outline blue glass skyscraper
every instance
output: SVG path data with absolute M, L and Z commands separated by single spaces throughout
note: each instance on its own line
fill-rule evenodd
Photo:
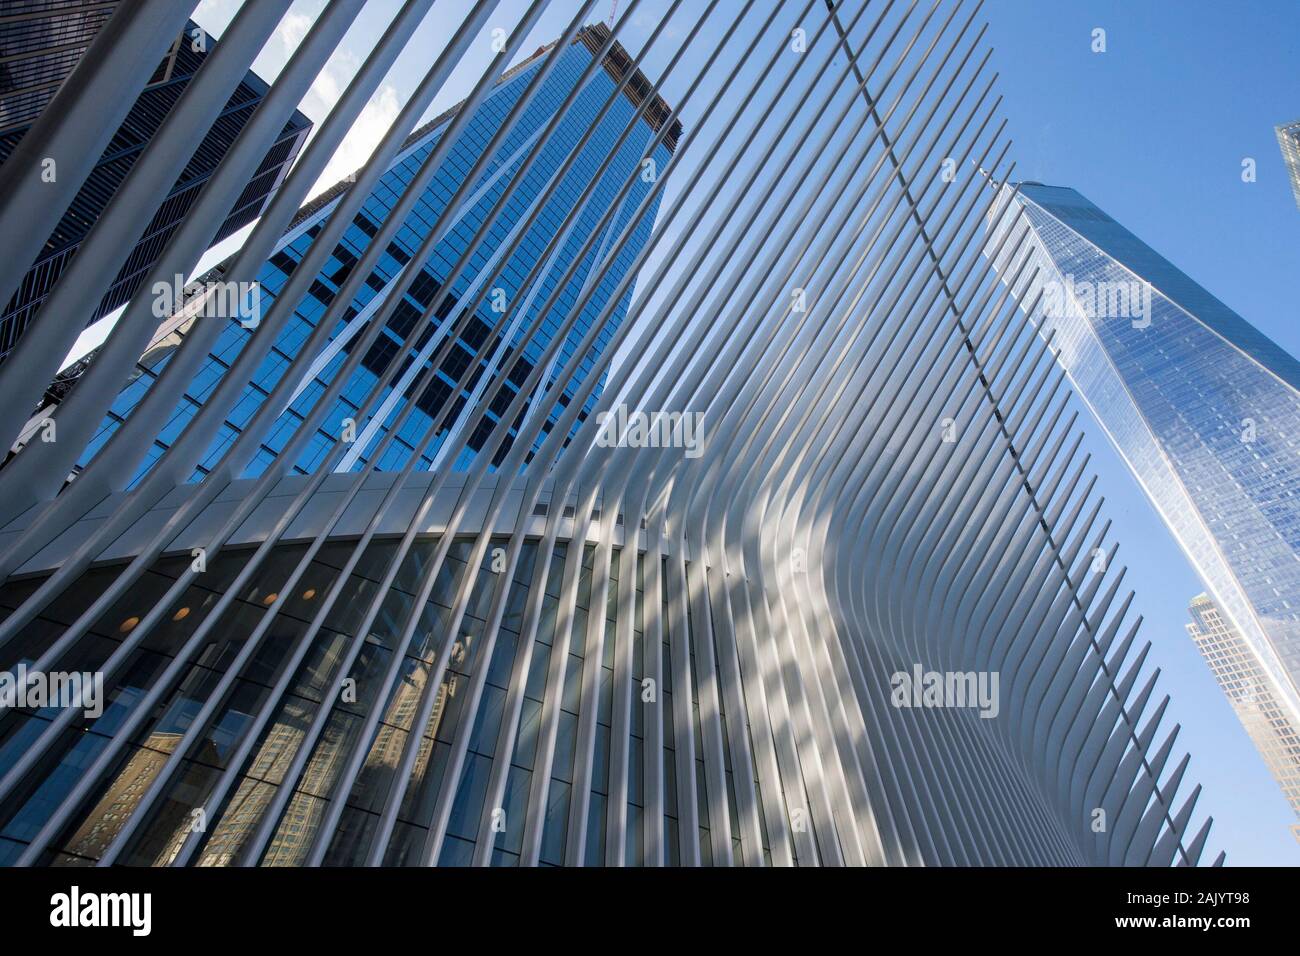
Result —
M 447 203 L 542 64 L 548 45 L 507 73 L 478 109 L 395 239 L 386 250 L 308 374 L 295 386 L 294 399 L 264 443 L 248 474 L 259 474 L 277 455 L 349 353 L 362 328 L 378 310 L 405 269 L 420 268 L 417 276 L 293 470 L 309 474 L 337 440 L 345 420 L 355 419 L 361 400 L 393 361 L 409 363 L 373 417 L 355 422 L 356 442 L 338 469 L 362 468 L 400 410 L 458 312 L 455 302 L 481 300 L 477 318 L 415 400 L 418 406 L 376 466 L 384 470 L 400 468 L 449 400 L 469 410 L 488 386 L 504 379 L 508 395 L 497 400 L 452 468 L 465 468 L 547 346 L 559 322 L 548 315 L 535 336 L 524 336 L 669 115 L 667 106 L 656 96 L 605 171 L 595 192 L 536 278 L 525 287 L 525 279 L 641 105 L 649 84 L 637 76 L 618 98 L 529 229 L 492 288 L 483 286 L 500 268 L 499 255 L 565 161 L 572 146 L 592 124 L 627 68 L 626 54 L 616 47 L 586 84 L 554 135 L 538 146 L 539 137 L 608 36 L 599 26 L 582 31 L 529 105 L 467 201 L 449 214 Z M 196 470 L 201 478 L 242 430 L 301 349 L 403 191 L 462 108 L 458 104 L 416 131 L 362 206 Z M 544 379 L 555 398 L 547 431 L 590 373 L 591 361 L 623 318 L 634 290 L 627 288 L 576 376 L 558 383 L 552 375 L 570 359 L 651 232 L 658 195 L 596 289 Z M 238 317 L 221 320 L 228 324 L 136 474 L 141 477 L 187 425 L 253 333 Z M 279 293 L 350 182 L 346 179 L 303 208 L 258 279 L 263 312 Z M 563 315 L 597 275 L 609 249 L 651 187 L 654 170 L 647 170 L 629 191 L 557 299 L 551 312 Z M 107 441 L 160 374 L 188 326 L 168 330 L 140 362 L 133 382 L 121 394 L 78 464 L 83 467 Z M 542 150 L 486 241 L 475 251 L 470 271 L 452 282 L 454 302 L 444 302 L 434 322 L 420 321 L 509 180 L 534 148 Z M 525 302 L 480 366 L 473 393 L 454 386 L 498 320 L 493 304 Z M 412 263 L 412 256 L 434 227 L 447 227 L 451 228 L 426 264 Z M 668 162 L 679 133 L 676 122 L 652 155 L 659 170 Z M 419 467 L 441 464 L 437 451 L 456 421 L 452 419 L 426 449 Z M 584 416 L 599 398 L 600 388 L 584 404 Z M 511 447 L 508 440 L 493 457 L 497 464 Z
M 1025 183 L 1002 192 L 1024 212 L 1011 228 L 1028 230 L 1021 246 L 1014 235 L 994 264 L 1005 281 L 1014 280 L 1035 327 L 1059 349 L 1058 359 L 1214 596 L 1256 655 L 1294 715 L 1300 681 L 1300 363 L 1088 200 L 1072 189 Z

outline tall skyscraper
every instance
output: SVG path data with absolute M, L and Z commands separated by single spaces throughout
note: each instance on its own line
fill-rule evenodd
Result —
M 784 6 L 717 4 L 656 23 L 635 54 L 608 27 L 572 21 L 560 38 L 501 75 L 537 27 L 540 4 L 501 38 L 491 4 L 474 4 L 456 29 L 367 165 L 298 213 L 267 214 L 242 250 L 185 297 L 144 362 L 109 343 L 56 414 L 57 442 L 30 441 L 0 474 L 0 674 L 23 672 L 24 703 L 0 711 L 0 863 L 22 865 L 1197 865 L 1212 831 L 1201 806 L 1116 569 L 1096 557 L 1112 547 L 1047 355 L 982 257 L 980 223 L 994 197 L 974 175 L 940 181 L 940 148 L 1003 168 L 1007 150 L 972 6 L 941 24 L 907 4 L 811 8 L 796 27 Z M 458 59 L 490 37 L 496 55 L 457 108 L 417 126 Z M 103 699 L 91 709 L 41 697 L 43 676 L 62 669 L 101 676 Z M 68 435 L 102 420 L 71 481 Z M 925 83 L 886 88 L 900 57 Z M 869 58 L 849 40 L 870 29 Z M 415 31 L 389 30 L 379 49 Z
M 453 229 L 423 266 L 340 395 L 319 436 L 293 465 L 299 475 L 314 470 L 338 435 L 327 430 L 356 415 L 362 399 L 392 362 L 406 362 L 406 368 L 383 415 L 399 415 L 409 397 L 406 392 L 442 343 L 459 299 L 487 295 L 473 320 L 416 399 L 417 410 L 377 467 L 389 471 L 403 467 L 418 435 L 429 428 L 449 401 L 471 409 L 474 396 L 499 383 L 505 390 L 454 465 L 463 469 L 546 348 L 558 322 L 545 318 L 537 335 L 527 336 L 554 284 L 564 275 L 670 110 L 658 97 L 625 140 L 578 221 L 527 287 L 521 286 L 563 221 L 567 197 L 576 197 L 598 169 L 650 86 L 643 80 L 630 84 L 565 173 L 558 193 L 535 210 L 530 205 L 566 161 L 566 152 L 550 147 L 539 154 L 500 226 L 475 254 L 480 271 L 459 276 L 450 297 L 427 322 L 422 318 L 447 280 L 447 274 L 491 207 L 486 201 L 535 149 L 538 137 L 609 32 L 598 25 L 585 30 L 525 112 L 471 198 L 452 215 Z M 452 148 L 452 157 L 420 196 L 414 217 L 386 248 L 325 349 L 295 389 L 295 399 L 253 463 L 257 472 L 273 460 L 361 332 L 386 300 L 420 246 L 435 226 L 446 228 L 446 205 L 501 121 L 538 71 L 549 44 L 505 74 Z M 375 233 L 464 105 L 459 103 L 409 136 L 398 157 L 366 200 L 238 404 L 223 433 L 197 467 L 195 477 L 203 475 L 257 411 L 365 253 Z M 347 178 L 306 205 L 258 277 L 259 295 L 269 308 L 353 180 Z M 244 316 L 233 316 L 141 466 L 141 475 L 197 411 L 211 385 L 222 376 L 254 331 Z M 135 407 L 185 336 L 189 325 L 164 325 L 78 465 L 83 467 Z M 599 281 L 585 311 L 552 364 L 561 368 L 602 310 L 651 229 L 658 196 L 635 227 L 635 234 Z M 588 83 L 556 133 L 560 142 L 577 142 L 589 128 L 626 67 L 626 54 L 616 47 L 599 82 Z M 634 289 L 628 288 L 608 318 L 578 376 L 562 383 L 547 375 L 553 406 L 545 432 L 563 410 L 625 314 Z M 596 253 L 604 251 L 651 187 L 646 177 L 621 199 L 617 215 L 599 231 Z M 499 284 L 484 290 L 498 251 L 532 213 L 536 213 Z M 359 430 L 355 450 L 339 468 L 365 468 L 372 448 L 387 433 L 380 420 Z M 576 298 L 594 277 L 601 258 L 593 254 L 580 264 L 556 310 Z M 493 342 L 471 389 L 455 389 L 460 375 L 489 337 Z M 505 334 L 490 331 L 504 302 L 527 303 Z M 652 155 L 660 168 L 668 163 L 681 130 L 676 120 Z M 422 468 L 437 459 L 441 438 L 423 451 Z M 225 269 L 219 266 L 201 282 L 221 282 Z M 496 454 L 499 461 L 510 450 L 507 442 Z M 599 388 L 584 406 L 589 409 L 599 396 Z
M 1300 208 L 1300 119 L 1293 122 L 1277 126 L 1275 130 L 1282 156 L 1288 172 L 1296 204 Z
M 1207 594 L 1195 597 L 1188 608 L 1194 622 L 1187 625 L 1187 629 L 1249 736 L 1296 814 L 1300 817 L 1300 728 L 1280 704 L 1273 690 L 1273 682 L 1266 677 L 1255 655 Z
M 47 296 L 147 144 L 206 59 L 215 41 L 191 21 L 153 72 L 149 82 L 0 316 L 0 363 L 39 312 Z M 0 134 L 0 164 L 12 154 L 42 106 L 75 64 L 68 56 L 82 53 L 115 5 L 85 3 L 72 7 L 43 5 L 17 20 L 0 24 L 0 50 L 13 50 L 18 60 L 10 65 L 35 74 L 7 96 L 0 95 L 6 121 Z M 91 323 L 128 301 L 140 288 L 165 245 L 182 222 L 228 150 L 267 92 L 267 84 L 250 70 L 207 133 L 165 200 L 156 210 L 140 211 L 139 239 L 114 280 L 88 318 Z M 216 243 L 258 218 L 295 160 L 313 125 L 306 116 L 296 110 L 214 237 Z
M 1300 683 L 1300 363 L 1092 203 L 1072 189 L 1023 182 L 1017 190 L 1003 186 L 1001 195 L 1021 211 L 1028 238 L 1017 256 L 1005 251 L 994 264 L 1004 278 L 1020 273 L 1017 290 L 1026 306 L 1038 301 L 1028 318 L 1042 337 L 1051 336 L 1060 362 L 1188 557 L 1218 605 L 1256 656 L 1292 720 L 1300 720 L 1296 686 Z

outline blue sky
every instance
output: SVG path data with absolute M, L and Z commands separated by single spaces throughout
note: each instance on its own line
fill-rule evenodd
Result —
M 1300 4 L 1285 2 L 1117 2 L 1045 3 L 1034 0 L 990 0 L 986 7 L 1020 178 L 1074 187 L 1292 354 L 1300 354 L 1300 318 L 1295 285 L 1300 272 L 1300 211 L 1294 203 L 1273 127 L 1300 117 Z M 1128 574 L 1154 655 L 1164 670 L 1164 692 L 1172 694 L 1171 716 L 1183 724 L 1182 742 L 1194 756 L 1189 772 L 1204 784 L 1203 805 L 1216 817 L 1217 845 L 1228 851 L 1228 864 L 1300 865 L 1300 847 L 1286 830 L 1294 817 L 1184 631 L 1187 601 L 1203 588 L 1125 467 L 1084 410 L 1084 426 Z M 1096 26 L 1106 30 L 1107 52 L 1091 52 L 1091 33 Z M 1240 164 L 1246 156 L 1256 160 L 1257 181 L 1243 183 Z
M 1273 132 L 1275 124 L 1300 118 L 1300 5 L 1289 0 L 1163 0 L 1050 0 L 987 0 L 984 10 L 1011 136 L 1018 177 L 1076 188 L 1294 355 L 1300 353 L 1295 282 L 1300 273 L 1300 222 Z M 1154 657 L 1163 670 L 1162 691 L 1173 695 L 1170 716 L 1184 727 L 1179 742 L 1194 755 L 1189 774 L 1206 787 L 1199 808 L 1216 816 L 1213 850 L 1227 849 L 1230 864 L 1300 865 L 1300 847 L 1286 829 L 1295 819 L 1185 632 L 1188 600 L 1203 589 L 1183 556 L 1085 409 L 1080 410 L 1119 548 Z M 463 14 L 470 0 L 439 0 L 322 181 L 322 187 L 360 165 Z M 373 0 L 302 107 L 318 121 L 392 16 L 397 0 Z M 273 77 L 324 0 L 299 0 L 255 66 Z M 430 113 L 455 103 L 491 57 L 486 45 L 477 45 Z M 558 36 L 578 5 L 570 0 L 555 0 L 524 48 L 525 52 Z M 238 5 L 238 0 L 203 0 L 195 19 L 218 35 Z M 647 33 L 668 0 L 644 0 L 630 32 L 633 41 Z M 665 36 L 671 41 L 703 8 L 691 0 Z M 498 15 L 505 26 L 514 23 L 525 3 L 505 0 Z M 1247 157 L 1256 160 L 1257 181 L 1243 183 L 1240 163 Z M 1092 30 L 1106 30 L 1106 53 L 1092 53 Z M 672 76 L 664 94 L 673 104 L 685 83 Z M 671 43 L 649 61 L 649 74 L 671 54 Z M 608 17 L 610 0 L 600 0 L 592 19 Z M 725 18 L 739 0 L 722 0 L 717 16 Z M 224 243 L 207 261 L 223 257 L 237 239 Z M 680 74 L 689 77 L 693 53 Z M 858 0 L 844 4 L 851 16 Z

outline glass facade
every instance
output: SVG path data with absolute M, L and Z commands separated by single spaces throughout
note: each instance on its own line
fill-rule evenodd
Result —
M 74 0 L 53 4 L 40 0 L 6 0 L 0 27 L 0 136 L 35 120 L 116 10 L 120 0 Z
M 994 264 L 1008 281 L 1025 264 L 1017 280 L 1025 308 L 1039 298 L 1029 319 L 1059 350 L 1059 360 L 1177 539 L 1219 605 L 1256 654 L 1294 716 L 1300 675 L 1300 364 L 1074 189 L 1022 183 L 1016 198 L 1030 232 L 1018 259 L 1006 253 Z
M 278 455 L 347 358 L 360 329 L 390 292 L 403 269 L 420 271 L 293 468 L 299 474 L 314 471 L 337 441 L 344 418 L 356 421 L 357 440 L 339 469 L 400 469 L 449 401 L 470 411 L 486 388 L 505 385 L 452 468 L 466 468 L 587 286 L 595 281 L 609 249 L 653 184 L 640 176 L 567 282 L 535 335 L 525 335 L 636 167 L 656 130 L 648 114 L 637 121 L 575 222 L 533 283 L 524 282 L 637 111 L 631 96 L 619 96 L 501 270 L 498 253 L 529 214 L 582 135 L 589 129 L 618 83 L 609 69 L 595 71 L 553 135 L 540 144 L 537 139 L 594 58 L 586 43 L 570 45 L 459 210 L 448 212 L 447 204 L 544 61 L 540 53 L 505 76 L 477 110 L 337 326 L 328 345 L 296 387 L 293 401 L 266 435 L 247 475 L 259 474 Z M 235 439 L 288 369 L 421 165 L 449 127 L 459 106 L 415 133 L 366 200 L 227 419 L 192 478 L 199 480 Z M 575 377 L 559 383 L 554 377 L 597 319 L 650 234 L 658 196 L 597 287 L 535 395 L 547 392 L 553 401 L 545 431 L 558 419 L 626 313 L 632 288 L 617 303 Z M 202 319 L 228 323 L 135 476 L 137 481 L 180 434 L 253 334 L 236 319 Z M 264 315 L 320 230 L 346 182 L 307 206 L 258 277 Z M 165 367 L 184 328 L 167 345 L 148 351 L 78 463 L 84 468 L 129 414 Z M 416 379 L 445 340 L 462 298 L 479 302 L 473 320 L 416 400 L 417 407 L 378 462 L 370 455 L 410 400 Z M 540 153 L 521 184 L 499 210 L 487 239 L 474 251 L 469 267 L 451 282 L 453 300 L 424 318 L 456 263 L 532 149 Z M 464 372 L 502 317 L 492 307 L 502 301 L 523 304 L 470 378 L 469 387 L 453 395 Z M 407 364 L 370 421 L 358 421 L 358 408 L 378 379 L 395 361 Z M 424 239 L 450 215 L 452 226 L 425 264 L 410 261 Z M 425 451 L 420 467 L 430 468 L 455 419 L 452 415 Z M 674 140 L 667 136 L 653 154 L 660 169 L 668 162 Z M 599 387 L 584 406 L 588 412 L 600 395 Z M 495 465 L 509 450 L 509 438 L 493 461 Z
M 254 550 L 233 549 L 187 590 L 172 614 L 106 678 L 103 716 L 79 719 L 45 754 L 34 772 L 0 805 L 0 865 L 11 865 L 122 727 L 125 717 L 174 664 L 176 677 L 87 795 L 41 862 L 54 865 L 94 865 L 136 812 L 144 814 L 116 861 L 134 865 L 226 865 L 243 860 L 269 866 L 304 864 L 330 800 L 346 800 L 323 861 L 327 866 L 364 863 L 450 617 L 455 591 L 466 574 L 475 574 L 468 607 L 409 778 L 383 861 L 389 865 L 419 865 L 456 730 L 465 719 L 468 683 L 481 668 L 487 669 L 438 864 L 469 865 L 478 838 L 488 780 L 497 752 L 512 674 L 526 645 L 519 636 L 539 547 L 526 542 L 514 575 L 507 581 L 486 562 L 472 573 L 466 564 L 473 538 L 457 539 L 421 612 L 416 636 L 403 648 L 397 640 L 438 539 L 419 538 L 405 558 L 370 630 L 359 637 L 360 611 L 375 597 L 399 539 L 372 541 L 319 627 L 311 626 L 318 605 L 339 577 L 356 541 L 332 541 L 320 550 L 269 626 L 254 638 L 255 629 L 303 556 L 306 545 L 281 545 L 223 612 L 205 640 L 191 641 Z M 605 862 L 619 574 L 617 547 L 603 604 L 592 596 L 593 545 L 587 545 L 567 640 L 556 640 L 566 542 L 554 549 L 510 760 L 501 827 L 492 856 L 493 865 L 517 866 L 544 707 L 550 698 L 560 708 L 539 861 L 544 865 Z M 662 639 L 666 863 L 679 862 L 672 697 L 689 691 L 696 745 L 701 862 L 710 863 L 709 805 L 701 747 L 699 681 L 722 678 L 701 673 L 692 650 L 690 689 L 673 686 L 668 629 Z M 67 670 L 100 669 L 190 561 L 184 556 L 164 558 L 85 635 L 63 661 Z M 118 574 L 119 566 L 92 570 L 14 643 L 0 651 L 3 672 L 34 662 Z M 591 741 L 588 835 L 582 860 L 566 860 L 567 828 L 583 711 L 581 691 L 588 667 L 599 667 Z M 644 708 L 632 707 L 627 742 L 626 863 L 640 865 L 645 751 Z M 55 708 L 7 708 L 0 713 L 0 767 L 7 766 L 46 728 Z M 644 558 L 639 560 L 631 654 L 633 687 L 641 686 L 644 659 Z M 247 860 L 251 841 L 282 787 L 292 791 L 263 846 Z M 489 657 L 485 651 L 486 614 L 498 586 L 511 590 Z M 728 812 L 737 856 L 741 842 L 731 752 L 724 735 Z M 181 855 L 198 808 L 207 806 L 221 785 L 223 795 L 196 845 Z M 6 615 L 41 583 L 37 577 L 0 589 L 0 615 Z M 598 660 L 587 648 L 589 615 L 603 607 L 606 622 Z M 557 687 L 548 679 L 553 652 L 567 646 L 563 679 Z M 400 654 L 400 676 L 384 700 L 377 699 L 385 673 Z M 366 754 L 355 779 L 343 779 L 344 765 L 358 747 Z M 171 760 L 167 784 L 142 808 L 143 796 Z M 373 734 L 362 737 L 364 719 L 378 710 L 381 716 Z M 198 713 L 211 696 L 220 702 L 200 724 Z M 293 759 L 305 745 L 311 755 L 294 774 Z M 232 763 L 246 737 L 252 745 L 243 760 Z M 250 640 L 257 645 L 235 666 Z M 744 769 L 761 788 L 753 765 Z

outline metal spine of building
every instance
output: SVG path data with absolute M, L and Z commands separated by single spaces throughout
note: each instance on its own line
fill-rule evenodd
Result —
M 612 27 L 584 27 L 590 0 L 536 60 L 513 107 L 490 100 L 548 3 L 531 3 L 518 23 L 498 25 L 495 1 L 474 5 L 365 167 L 316 211 L 318 228 L 274 301 L 178 434 L 165 434 L 175 405 L 231 316 L 196 322 L 108 442 L 84 454 L 153 331 L 135 304 L 72 397 L 79 411 L 0 469 L 6 524 L 0 534 L 0 666 L 37 678 L 58 671 L 103 674 L 102 714 L 30 701 L 0 714 L 0 861 L 12 864 L 151 865 L 1197 865 L 1210 835 L 1147 654 L 1051 353 L 1016 317 L 1020 303 L 984 258 L 986 217 L 1008 214 L 983 172 L 1005 181 L 1013 172 L 978 4 L 940 0 L 627 4 Z M 493 130 L 444 206 L 480 223 L 446 274 L 474 287 L 468 294 L 444 282 L 418 313 L 438 348 L 407 385 L 403 360 L 379 366 L 348 425 L 331 412 L 416 276 L 404 269 L 347 348 L 313 371 L 379 257 L 476 117 L 493 115 Z M 410 1 L 399 13 L 221 278 L 253 281 L 276 250 L 314 179 L 432 1 Z M 237 436 L 221 430 L 277 339 L 385 171 L 405 160 L 419 167 L 331 301 Z M 560 194 L 565 174 L 528 180 L 530 162 L 550 149 L 576 159 L 587 147 L 555 132 L 593 76 L 614 105 L 619 138 L 578 191 Z M 492 42 L 494 57 L 421 161 L 398 155 L 472 44 Z M 588 63 L 516 167 L 508 138 L 575 44 Z M 364 3 L 333 2 L 272 88 L 309 81 Z M 479 342 L 448 400 L 410 430 L 420 396 L 462 338 Z M 566 211 L 521 282 L 505 266 L 553 195 Z M 0 367 L 0 401 L 27 410 L 41 394 L 41 369 Z M 451 230 L 439 219 L 414 256 L 423 263 Z M 1025 224 L 1009 218 L 1000 234 L 1011 252 L 1026 241 Z M 325 452 L 305 475 L 293 466 L 321 433 Z M 610 172 L 625 138 L 636 137 L 637 162 Z M 510 342 L 546 342 L 523 368 Z M 399 435 L 411 444 L 398 466 L 382 465 Z M 538 303 L 518 294 L 555 267 Z M 496 226 L 500 256 L 473 257 Z M 591 203 L 607 174 L 620 181 L 616 195 Z M 257 14 L 246 4 L 223 40 Z M 177 149 L 163 128 L 152 150 Z

